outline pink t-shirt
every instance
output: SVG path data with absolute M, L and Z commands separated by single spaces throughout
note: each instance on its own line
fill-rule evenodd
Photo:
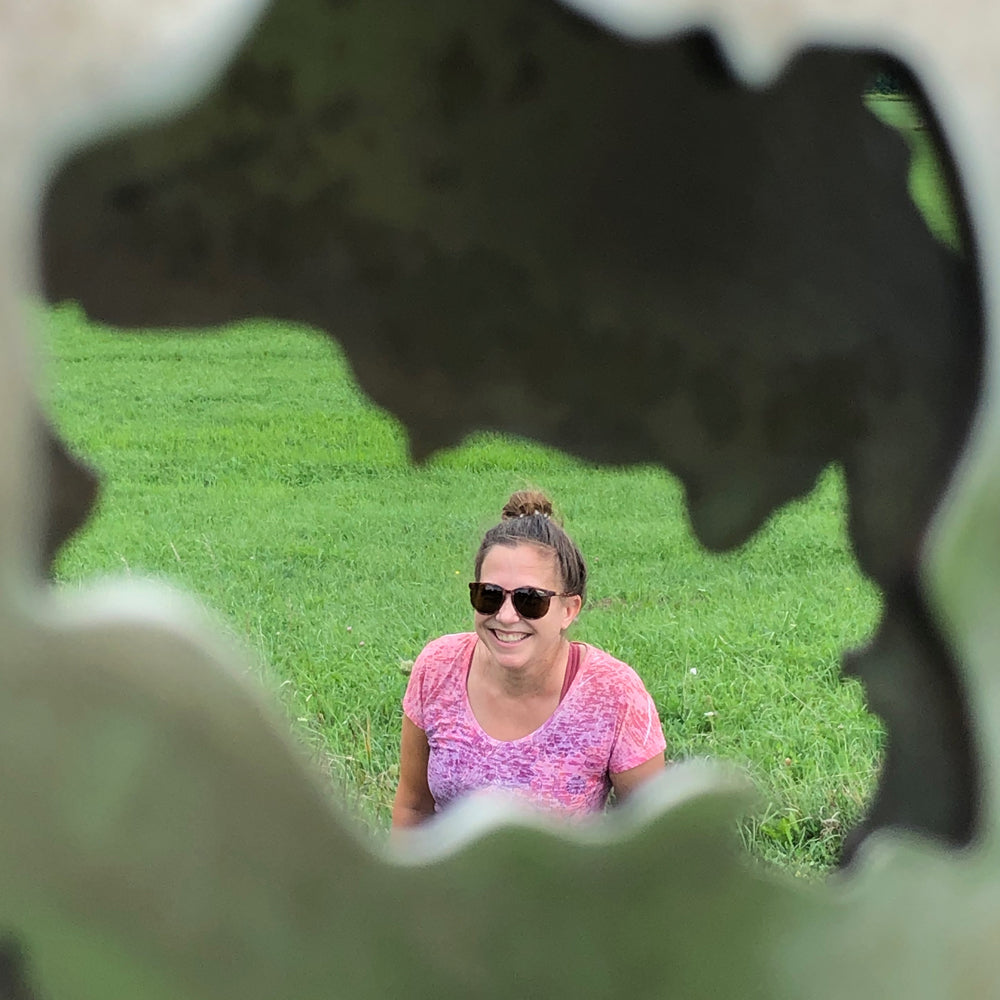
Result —
M 403 701 L 404 712 L 427 736 L 429 746 L 428 781 L 437 812 L 468 793 L 488 787 L 510 791 L 545 809 L 571 813 L 600 812 L 611 789 L 610 775 L 640 765 L 665 749 L 665 742 L 655 705 L 634 669 L 597 648 L 581 644 L 581 666 L 555 712 L 533 733 L 512 741 L 495 740 L 481 729 L 469 705 L 466 683 L 477 638 L 475 632 L 443 636 L 427 645 L 415 662 Z

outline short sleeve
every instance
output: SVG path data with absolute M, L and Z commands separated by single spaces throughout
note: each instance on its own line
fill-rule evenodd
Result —
M 609 762 L 609 773 L 616 774 L 638 766 L 665 750 L 666 746 L 661 724 L 655 704 L 638 675 L 629 668 L 627 682 L 622 684 L 621 720 Z
M 464 674 L 460 668 L 465 658 L 470 654 L 475 635 L 470 633 L 460 633 L 439 637 L 426 645 L 414 663 L 403 699 L 403 711 L 414 724 L 427 731 L 439 714 L 460 692 L 464 692 Z
M 424 717 L 423 682 L 426 666 L 426 648 L 414 662 L 403 698 L 402 705 L 404 714 L 416 725 L 422 729 L 426 728 Z

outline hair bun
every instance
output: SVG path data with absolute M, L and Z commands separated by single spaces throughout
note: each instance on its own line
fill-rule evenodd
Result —
M 553 507 L 551 502 L 545 494 L 539 491 L 527 490 L 523 490 L 513 493 L 503 508 L 501 516 L 501 520 L 506 520 L 534 515 L 539 515 L 548 518 L 553 514 Z

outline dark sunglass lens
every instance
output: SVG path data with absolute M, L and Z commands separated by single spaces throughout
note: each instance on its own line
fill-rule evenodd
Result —
M 521 587 L 508 592 L 496 584 L 474 582 L 469 584 L 470 590 L 470 601 L 474 609 L 479 613 L 486 615 L 496 614 L 504 604 L 507 593 L 510 593 L 513 606 L 518 615 L 526 619 L 537 619 L 545 616 L 549 610 L 552 593 L 537 588 Z
M 550 596 L 532 588 L 518 588 L 513 591 L 512 600 L 515 609 L 521 617 L 528 619 L 537 619 L 543 617 L 547 613 L 550 602 Z
M 470 600 L 473 607 L 479 613 L 488 615 L 495 614 L 503 604 L 504 598 L 504 590 L 496 585 L 479 583 L 470 583 Z

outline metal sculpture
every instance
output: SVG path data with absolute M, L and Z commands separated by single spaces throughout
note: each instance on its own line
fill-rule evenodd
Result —
M 740 92 L 722 73 L 687 72 L 706 56 L 703 38 L 637 48 L 545 3 L 513 3 L 474 15 L 442 0 L 415 12 L 390 3 L 311 5 L 301 17 L 339 26 L 320 35 L 346 83 L 314 106 L 279 49 L 294 19 L 291 4 L 274 7 L 273 35 L 191 119 L 79 160 L 52 189 L 43 230 L 48 288 L 81 297 L 108 319 L 205 321 L 265 310 L 329 325 L 332 316 L 368 390 L 405 418 L 419 454 L 481 423 L 543 435 L 593 457 L 664 460 L 686 481 L 697 531 L 709 545 L 732 545 L 834 458 L 846 463 L 859 558 L 888 594 L 884 632 L 857 666 L 893 732 L 893 751 L 865 840 L 848 875 L 812 891 L 748 868 L 733 850 L 729 828 L 743 792 L 716 770 L 683 766 L 604 824 L 575 837 L 516 816 L 463 809 L 442 823 L 434 851 L 379 857 L 336 816 L 274 719 L 193 613 L 127 587 L 58 603 L 38 583 L 46 488 L 19 300 L 34 284 L 25 248 L 53 156 L 95 126 L 165 105 L 180 81 L 203 78 L 252 13 L 249 2 L 206 0 L 132 7 L 102 0 L 73 15 L 64 1 L 1 14 L 0 95 L 10 109 L 3 162 L 0 540 L 0 614 L 6 639 L 0 679 L 0 917 L 10 989 L 46 996 L 593 996 L 984 996 L 997 987 L 994 928 L 1000 915 L 995 836 L 1000 695 L 994 679 L 999 421 L 991 360 L 1000 231 L 1000 138 L 990 10 L 963 19 L 926 3 L 757 5 L 589 0 L 586 9 L 623 35 L 667 38 L 712 19 L 728 60 L 755 85 L 776 74 L 804 43 L 835 42 L 856 51 L 807 50 L 768 91 Z M 903 59 L 920 78 L 970 208 L 963 261 L 931 241 L 900 188 L 904 151 L 854 101 L 879 45 Z M 515 377 L 490 384 L 474 414 L 448 386 L 495 369 L 511 329 L 559 345 L 567 383 L 533 406 Z M 821 177 L 823 205 L 795 174 L 823 169 L 811 136 L 794 132 L 821 100 L 830 136 L 863 158 Z M 752 186 L 730 192 L 713 114 L 745 128 Z M 591 396 L 577 417 L 590 363 L 615 364 L 609 343 L 644 360 L 642 372 L 620 364 L 617 398 Z M 296 197 L 301 207 L 291 243 L 269 250 L 247 216 L 278 218 Z M 268 171 L 297 161 L 303 136 L 327 137 L 299 186 Z M 308 131 L 281 130 L 283 88 L 309 105 Z M 257 184 L 230 201 L 190 195 L 243 172 Z M 698 213 L 658 196 L 674 187 L 701 195 Z M 234 110 L 232 99 L 252 92 L 255 72 L 263 114 Z M 975 432 L 957 473 L 954 467 L 975 411 Z M 795 220 L 771 210 L 794 192 Z M 223 131 L 184 128 L 201 113 Z M 694 161 L 674 156 L 680 144 L 702 149 Z M 927 521 L 951 483 L 928 541 Z M 344 163 L 338 184 L 322 169 Z M 756 213 L 737 214 L 759 192 Z

